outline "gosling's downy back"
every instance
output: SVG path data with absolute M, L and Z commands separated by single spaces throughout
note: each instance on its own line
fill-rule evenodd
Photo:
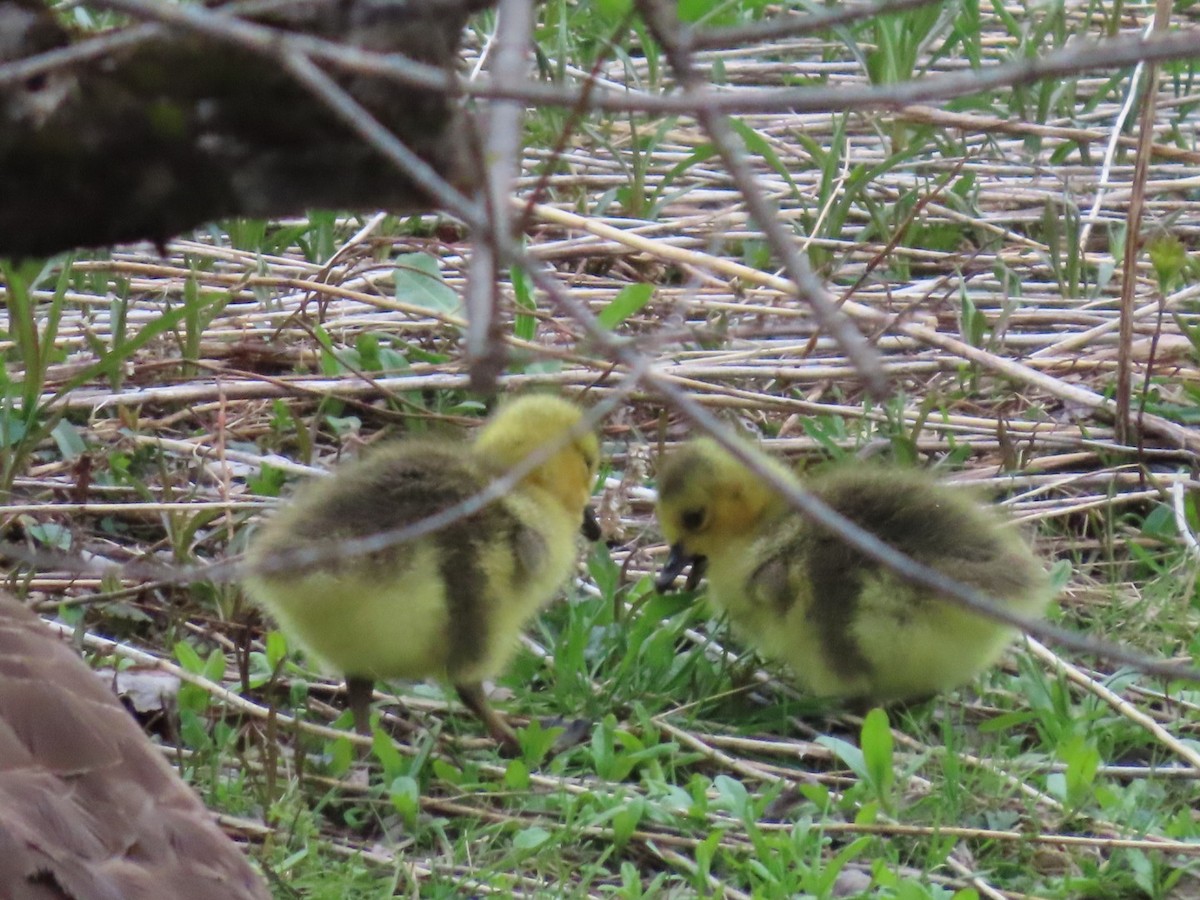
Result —
M 359 459 L 341 465 L 329 476 L 308 482 L 263 527 L 251 550 L 252 562 L 303 543 L 327 544 L 340 538 L 364 537 L 413 525 L 474 499 L 493 478 L 504 474 L 536 453 L 550 451 L 544 460 L 523 478 L 518 488 L 535 487 L 581 522 L 598 462 L 598 441 L 593 433 L 569 434 L 582 418 L 582 411 L 570 402 L 551 395 L 531 395 L 506 404 L 481 427 L 473 443 L 449 438 L 407 438 L 378 445 Z M 455 542 L 470 541 L 470 535 L 504 534 L 512 528 L 502 502 L 483 505 L 446 526 Z M 376 561 L 402 567 L 406 544 L 399 542 L 371 556 Z M 358 564 L 356 557 L 322 562 L 321 568 Z M 277 577 L 288 578 L 298 573 L 282 571 Z
M 445 439 L 420 438 L 381 444 L 359 459 L 340 466 L 332 475 L 308 482 L 270 520 L 256 539 L 251 556 L 256 559 L 307 544 L 320 547 L 341 539 L 365 537 L 397 530 L 423 521 L 472 498 L 486 485 L 487 473 L 462 446 Z M 412 542 L 398 542 L 372 554 L 323 560 L 320 567 L 334 569 L 367 565 L 402 566 L 411 552 Z M 455 520 L 442 530 L 469 532 L 465 535 L 454 534 L 454 539 L 469 539 L 469 533 L 503 530 L 504 524 L 492 506 Z M 276 577 L 288 578 L 303 574 L 303 567 L 280 572 Z
M 904 468 L 842 465 L 812 479 L 809 488 L 831 508 L 905 555 L 928 566 L 953 565 L 955 577 L 1003 598 L 1045 593 L 1046 574 L 1017 529 L 1007 525 L 1001 510 L 977 500 L 970 490 L 941 484 L 925 471 Z M 856 571 L 876 564 L 826 528 L 810 526 L 826 568 Z
M 813 593 L 808 615 L 819 636 L 824 662 L 807 673 L 814 692 L 858 696 L 872 700 L 911 699 L 955 688 L 992 664 L 1017 633 L 1011 627 L 968 610 L 954 600 L 907 581 L 882 564 L 870 559 L 830 531 L 807 523 L 795 533 L 803 536 L 806 579 Z M 1045 569 L 1016 528 L 1007 524 L 1000 509 L 977 500 L 969 490 L 941 484 L 924 471 L 903 468 L 841 467 L 815 477 L 809 486 L 826 504 L 908 557 L 985 594 L 1011 611 L 1031 618 L 1040 614 L 1052 596 Z

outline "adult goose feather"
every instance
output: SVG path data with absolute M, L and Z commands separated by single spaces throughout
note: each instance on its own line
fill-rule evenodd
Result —
M 195 793 L 180 778 L 109 689 L 40 619 L 11 597 L 0 595 L 0 895 L 9 900 L 267 900 L 270 894 L 239 848 L 220 830 Z

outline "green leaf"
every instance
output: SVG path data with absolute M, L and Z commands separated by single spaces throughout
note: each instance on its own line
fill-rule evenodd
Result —
M 869 776 L 862 750 L 845 740 L 827 735 L 818 736 L 816 743 L 827 748 L 848 768 L 859 778 L 865 781 Z
M 274 671 L 268 661 L 266 654 L 256 651 L 251 651 L 248 657 L 249 662 L 248 669 L 248 683 L 251 689 L 256 689 L 268 684 Z
M 733 23 L 736 7 L 732 7 L 721 0 L 679 0 L 676 8 L 678 17 L 681 22 L 696 24 L 703 20 L 703 24 L 707 26 L 729 25 Z
M 203 673 L 204 677 L 213 682 L 220 682 L 224 675 L 226 668 L 227 661 L 223 652 L 215 647 L 204 664 Z
M 596 0 L 596 8 L 610 21 L 619 21 L 628 15 L 632 9 L 633 5 L 632 0 Z
M 65 419 L 61 419 L 55 425 L 51 432 L 59 451 L 65 460 L 73 460 L 87 452 L 87 445 L 80 430 L 76 426 Z
M 696 863 L 695 884 L 701 888 L 707 888 L 707 880 L 717 851 L 721 844 L 725 831 L 721 829 L 715 829 L 702 841 L 695 846 L 694 857 Z
M 185 670 L 193 674 L 197 674 L 203 671 L 204 664 L 194 648 L 188 642 L 180 641 L 174 645 L 174 654 L 176 659 Z
M 328 771 L 331 776 L 338 777 L 348 772 L 357 755 L 355 748 L 347 737 L 343 736 L 335 739 L 328 744 Z
M 286 657 L 288 652 L 287 640 L 282 633 L 276 630 L 272 630 L 267 633 L 265 644 L 267 660 L 273 671 Z
M 438 758 L 434 758 L 431 762 L 431 768 L 433 775 L 438 781 L 451 785 L 458 785 L 462 783 L 464 779 L 463 771 L 445 760 Z
M 1187 250 L 1179 238 L 1173 235 L 1160 235 L 1150 242 L 1147 249 L 1161 292 L 1166 293 L 1171 290 L 1187 264 L 1188 259 Z
M 618 847 L 623 846 L 629 841 L 640 822 L 645 812 L 645 802 L 641 797 L 631 798 L 620 807 L 613 817 L 611 823 L 614 842 Z
M 436 258 L 426 253 L 401 254 L 397 259 L 394 274 L 396 300 L 411 303 L 440 313 L 455 314 L 460 310 L 461 302 L 458 293 L 445 282 Z
M 511 791 L 527 791 L 531 783 L 529 768 L 522 759 L 511 759 L 507 765 L 503 780 L 505 788 Z
M 818 877 L 816 886 L 820 896 L 833 896 L 838 877 L 848 863 L 868 852 L 873 844 L 873 839 L 863 836 L 852 841 L 838 852 L 821 870 Z
M 977 348 L 983 346 L 987 330 L 987 324 L 986 317 L 979 311 L 965 289 L 961 293 L 961 329 L 965 342 Z
M 880 800 L 887 804 L 890 800 L 894 778 L 893 739 L 887 714 L 882 708 L 877 707 L 868 712 L 863 723 L 860 740 L 863 758 L 868 778 Z
M 180 735 L 184 743 L 189 749 L 198 750 L 205 750 L 212 744 L 200 717 L 191 709 L 181 708 L 179 714 L 179 721 Z
M 732 813 L 741 817 L 753 818 L 749 794 L 742 782 L 725 775 L 717 775 L 713 781 L 713 786 L 717 791 L 724 807 Z
M 513 288 L 515 304 L 518 310 L 514 320 L 514 336 L 521 340 L 532 341 L 536 335 L 537 320 L 533 313 L 537 311 L 532 286 L 527 275 L 522 268 L 513 267 L 510 271 L 510 280 Z
M 716 147 L 710 142 L 699 146 L 683 160 L 674 166 L 663 175 L 651 198 L 650 203 L 652 207 L 656 205 L 669 186 L 694 166 L 717 155 Z
M 525 852 L 533 851 L 547 843 L 552 836 L 550 832 L 537 826 L 533 826 L 517 832 L 513 839 L 512 845 L 514 850 Z
M 418 782 L 410 776 L 405 775 L 394 778 L 389 789 L 389 798 L 393 806 L 403 817 L 410 828 L 415 825 L 420 806 L 420 788 Z M 390 738 L 385 738 L 390 744 Z
M 794 193 L 799 190 L 791 175 L 790 168 L 777 154 L 772 144 L 755 130 L 738 119 L 732 118 L 728 122 L 741 138 L 746 148 L 750 153 L 759 157 L 768 163 L 780 177 L 784 179 Z
M 517 732 L 523 752 L 523 760 L 527 765 L 536 767 L 542 762 L 553 747 L 559 735 L 565 730 L 560 726 L 545 728 L 537 719 L 532 719 L 528 725 Z M 524 785 L 519 789 L 523 790 L 529 785 L 529 775 L 527 767 L 524 774 Z
M 267 497 L 278 497 L 287 477 L 285 471 L 267 463 L 263 463 L 258 473 L 247 480 L 247 488 L 255 495 Z
M 72 534 L 65 526 L 52 522 L 38 523 L 31 520 L 26 521 L 28 517 L 22 515 L 21 519 L 29 536 L 40 543 L 50 548 L 64 551 L 69 550 L 72 544 Z
M 355 343 L 355 350 L 357 351 L 360 367 L 366 372 L 379 372 L 382 368 L 380 353 L 380 343 L 378 335 L 368 332 L 364 332 L 357 336 Z
M 611 330 L 647 305 L 653 297 L 654 291 L 654 285 L 646 283 L 628 285 L 622 289 L 599 314 L 598 321 L 602 327 Z
M 1058 747 L 1058 755 L 1066 764 L 1062 786 L 1065 790 L 1065 799 L 1072 805 L 1077 806 L 1086 801 L 1091 794 L 1098 768 L 1102 761 L 1099 752 L 1091 741 L 1083 735 L 1074 735 L 1062 746 Z

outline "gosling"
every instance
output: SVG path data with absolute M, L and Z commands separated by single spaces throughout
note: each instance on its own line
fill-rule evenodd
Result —
M 1014 637 L 1014 628 L 969 611 L 954 600 L 907 581 L 792 509 L 781 495 L 711 439 L 699 439 L 666 459 L 659 476 L 658 521 L 672 550 L 655 585 L 665 591 L 690 563 L 692 584 L 705 571 L 713 604 L 727 611 L 735 630 L 767 658 L 787 663 L 801 686 L 813 695 L 868 704 L 920 700 L 962 685 L 994 662 Z M 992 509 L 914 469 L 842 466 L 815 477 L 804 486 L 832 509 L 914 560 L 987 594 L 1021 616 L 1034 617 L 1042 613 L 1052 594 L 1047 573 L 1022 538 Z M 765 464 L 795 484 L 796 475 L 770 459 Z
M 481 682 L 501 672 L 514 654 L 522 626 L 560 589 L 577 563 L 576 533 L 581 529 L 594 540 L 599 530 L 587 506 L 600 461 L 597 435 L 579 430 L 583 410 L 563 398 L 533 393 L 501 406 L 471 443 L 424 439 L 397 440 L 299 491 L 292 502 L 269 520 L 248 553 L 249 574 L 244 583 L 251 597 L 274 615 L 282 630 L 328 668 L 344 674 L 357 731 L 370 735 L 369 710 L 374 680 L 442 678 L 453 684 L 464 704 L 478 716 L 507 754 L 520 751 L 515 734 L 486 701 Z M 280 554 L 404 528 L 467 500 L 534 454 L 547 454 L 502 498 L 430 534 L 370 554 L 281 569 L 269 562 Z

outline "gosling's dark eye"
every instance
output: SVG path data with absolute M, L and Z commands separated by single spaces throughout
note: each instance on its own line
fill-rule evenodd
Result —
M 705 516 L 705 511 L 702 509 L 694 509 L 685 511 L 681 515 L 680 519 L 682 527 L 689 531 L 696 531 L 704 524 Z

